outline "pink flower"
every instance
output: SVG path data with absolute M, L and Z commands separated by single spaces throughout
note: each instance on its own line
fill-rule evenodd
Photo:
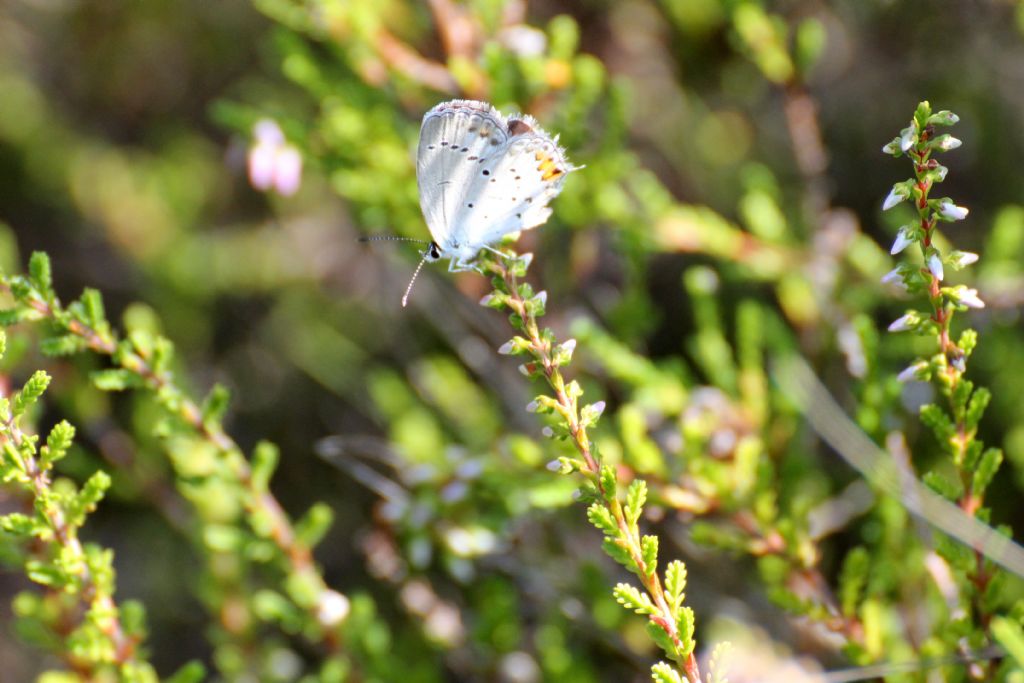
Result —
M 297 191 L 301 183 L 302 158 L 297 148 L 287 143 L 281 129 L 275 121 L 268 119 L 260 119 L 253 128 L 254 142 L 248 153 L 248 170 L 250 181 L 254 188 L 263 191 L 275 190 L 281 196 L 291 196 Z

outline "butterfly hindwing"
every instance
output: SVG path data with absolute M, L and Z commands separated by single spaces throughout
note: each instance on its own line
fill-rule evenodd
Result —
M 562 151 L 549 136 L 535 130 L 536 124 L 531 118 L 509 120 L 509 132 L 514 133 L 503 148 L 497 149 L 484 160 L 470 180 L 454 221 L 451 238 L 459 243 L 479 247 L 495 243 L 507 234 L 535 227 L 544 223 L 552 211 L 547 205 L 561 190 L 566 174 L 571 168 Z

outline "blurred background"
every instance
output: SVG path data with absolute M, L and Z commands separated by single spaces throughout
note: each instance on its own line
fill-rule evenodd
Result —
M 425 267 L 405 309 L 398 302 L 420 254 L 410 244 L 357 244 L 359 235 L 390 234 L 430 239 L 417 203 L 414 157 L 421 114 L 442 100 L 467 96 L 536 115 L 583 170 L 569 177 L 548 224 L 521 237 L 517 248 L 536 254 L 529 280 L 548 293 L 548 326 L 580 343 L 569 374 L 610 405 L 596 437 L 606 458 L 648 478 L 655 491 L 650 525 L 662 536 L 662 557 L 686 560 L 701 649 L 714 644 L 716 624 L 741 623 L 771 632 L 781 650 L 832 668 L 850 663 L 834 640 L 796 625 L 772 596 L 770 572 L 741 548 L 691 536 L 692 521 L 739 503 L 722 498 L 705 510 L 685 496 L 693 462 L 732 467 L 746 443 L 775 466 L 754 488 L 773 491 L 781 515 L 802 519 L 857 478 L 808 432 L 800 415 L 772 386 L 765 362 L 774 349 L 799 349 L 858 423 L 879 444 L 890 430 L 904 430 L 915 465 L 924 470 L 942 456 L 915 416 L 931 389 L 892 380 L 930 341 L 879 333 L 912 304 L 878 279 L 895 265 L 887 252 L 908 207 L 881 214 L 881 201 L 911 165 L 881 153 L 924 98 L 962 118 L 952 131 L 965 145 L 940 159 L 951 171 L 937 193 L 971 209 L 968 220 L 942 227 L 951 244 L 983 255 L 977 267 L 950 277 L 978 288 L 989 307 L 963 316 L 981 335 L 969 374 L 995 395 L 981 434 L 1010 460 L 988 496 L 995 521 L 1020 528 L 1024 460 L 1022 294 L 1024 235 L 1024 6 L 1013 0 L 715 0 L 219 1 L 6 0 L 0 7 L 0 266 L 18 272 L 34 249 L 51 254 L 58 295 L 71 301 L 87 286 L 103 291 L 109 316 L 149 320 L 175 343 L 180 381 L 197 397 L 220 381 L 234 396 L 225 427 L 245 450 L 270 439 L 283 453 L 271 489 L 295 517 L 320 500 L 332 508 L 336 521 L 315 554 L 328 584 L 349 596 L 361 627 L 351 646 L 367 681 L 642 681 L 656 655 L 639 618 L 616 606 L 609 589 L 626 575 L 600 551 L 600 538 L 571 496 L 578 483 L 544 468 L 569 446 L 542 438 L 543 423 L 523 410 L 538 390 L 494 350 L 512 334 L 503 315 L 476 305 L 490 285 L 481 275 Z M 88 538 L 115 550 L 119 595 L 147 605 L 152 660 L 162 675 L 198 658 L 223 680 L 293 681 L 317 673 L 318 652 L 297 634 L 262 627 L 248 658 L 225 635 L 199 534 L 205 501 L 176 485 L 154 424 L 157 407 L 145 394 L 103 394 L 87 380 L 102 359 L 42 359 L 25 329 L 3 366 L 16 379 L 44 366 L 56 377 L 43 424 L 66 418 L 79 427 L 78 447 L 61 472 L 78 480 L 99 467 L 112 471 L 116 486 L 86 528 Z M 13 568 L 0 574 L 0 681 L 26 681 L 55 664 L 18 634 L 10 599 L 31 585 Z M 292 165 L 270 187 L 254 187 L 247 166 L 261 120 L 274 121 L 283 137 L 272 145 L 301 152 L 301 179 Z M 820 539 L 820 570 L 832 580 L 848 548 L 880 537 L 878 520 L 851 514 L 834 536 Z

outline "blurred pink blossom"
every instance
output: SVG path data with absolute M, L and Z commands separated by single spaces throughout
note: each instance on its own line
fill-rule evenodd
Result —
M 281 129 L 275 121 L 268 119 L 262 119 L 255 124 L 253 130 L 254 142 L 248 153 L 248 170 L 250 181 L 254 188 L 263 191 L 276 190 L 281 196 L 291 196 L 297 191 L 301 183 L 302 158 L 297 148 L 287 143 Z

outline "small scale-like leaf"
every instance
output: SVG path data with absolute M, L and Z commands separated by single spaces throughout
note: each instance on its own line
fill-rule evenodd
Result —
M 80 301 L 81 301 L 84 320 L 82 321 L 95 331 L 100 332 L 106 328 L 107 324 L 105 310 L 101 294 L 97 289 L 87 288 L 83 292 Z
M 641 515 L 647 499 L 647 486 L 645 481 L 641 479 L 634 479 L 631 483 L 627 491 L 625 513 L 628 522 L 631 527 L 635 527 Z
M 651 667 L 652 680 L 656 683 L 684 683 L 684 680 L 678 672 L 665 662 L 660 662 Z
M 587 514 L 588 519 L 593 525 L 607 536 L 617 537 L 619 533 L 619 529 L 612 514 L 602 502 L 594 502 L 588 507 Z
M 870 555 L 864 547 L 856 547 L 848 553 L 844 559 L 839 582 L 839 590 L 840 606 L 843 614 L 849 616 L 854 615 L 861 596 L 861 592 L 867 581 L 870 564 Z
M 967 430 L 974 430 L 978 425 L 991 399 L 991 392 L 986 388 L 980 386 L 971 396 L 968 403 L 965 415 L 965 426 Z
M 309 548 L 313 548 L 319 543 L 329 530 L 334 520 L 333 510 L 326 503 L 315 503 L 295 525 L 295 535 L 297 540 Z
M 66 356 L 75 354 L 88 349 L 88 343 L 81 337 L 71 334 L 67 334 L 43 339 L 40 343 L 40 349 L 45 355 L 53 357 Z
M 208 425 L 220 424 L 227 410 L 230 399 L 230 394 L 229 389 L 218 383 L 213 386 L 203 402 L 202 409 L 202 416 L 203 424 Z
M 732 651 L 733 647 L 731 643 L 727 641 L 722 641 L 715 645 L 708 662 L 708 670 L 707 683 L 728 683 L 727 676 L 729 671 L 729 667 L 726 659 Z
M 617 477 L 614 468 L 608 465 L 602 465 L 600 469 L 600 478 L 601 488 L 605 499 L 611 502 L 616 498 L 617 492 Z
M 276 469 L 279 459 L 279 449 L 272 443 L 265 441 L 260 441 L 253 450 L 251 479 L 254 490 L 261 493 L 267 491 L 271 477 Z
M 693 610 L 689 607 L 683 606 L 678 614 L 676 624 L 679 632 L 679 636 L 681 647 L 680 653 L 682 657 L 688 657 L 693 651 L 696 644 L 693 638 L 695 630 L 695 616 Z
M 13 417 L 17 417 L 23 414 L 30 407 L 35 404 L 45 391 L 50 382 L 50 376 L 44 371 L 38 369 L 29 379 L 25 384 L 20 392 L 16 393 L 11 403 L 11 412 Z
M 635 587 L 624 583 L 618 583 L 613 590 L 613 594 L 617 602 L 621 605 L 639 614 L 653 615 L 658 613 L 658 609 L 653 603 L 648 595 Z
M 614 537 L 606 536 L 602 543 L 602 548 L 611 558 L 631 571 L 636 571 L 636 567 L 634 562 L 627 549 L 622 546 Z
M 75 428 L 69 423 L 63 420 L 52 428 L 48 436 L 46 445 L 40 449 L 40 468 L 49 469 L 53 463 L 64 457 L 73 440 L 75 433 Z
M 122 368 L 110 368 L 92 372 L 90 375 L 94 385 L 101 390 L 106 391 L 122 391 L 131 389 L 144 387 L 144 381 L 139 375 L 129 370 Z
M 646 575 L 649 576 L 654 574 L 657 568 L 658 554 L 658 537 L 654 535 L 644 535 L 641 540 L 641 557 L 643 562 Z
M 206 678 L 206 671 L 204 666 L 198 661 L 190 661 L 179 669 L 169 677 L 164 679 L 164 683 L 200 683 Z
M 674 612 L 678 609 L 685 597 L 685 590 L 687 579 L 687 572 L 685 564 L 681 561 L 677 560 L 672 560 L 667 566 L 665 572 L 665 587 L 670 605 Z
M 52 280 L 52 273 L 50 260 L 47 254 L 41 251 L 36 251 L 31 255 L 28 266 L 29 278 L 32 284 L 38 291 L 42 295 L 45 300 L 49 301 L 53 297 Z
M 972 487 L 974 495 L 982 495 L 994 478 L 998 470 L 1002 463 L 1003 455 L 1000 449 L 995 448 L 991 448 L 986 450 L 979 460 L 977 467 L 974 471 Z

